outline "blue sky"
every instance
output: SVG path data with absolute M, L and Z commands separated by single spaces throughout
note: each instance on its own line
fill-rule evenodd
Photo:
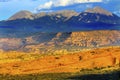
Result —
M 66 9 L 78 11 L 82 11 L 86 9 L 87 8 L 91 8 L 95 6 L 100 6 L 110 11 L 116 13 L 114 14 L 120 15 L 120 0 L 0 0 L 0 20 L 5 20 L 9 18 L 11 16 L 17 12 L 22 10 L 26 10 L 30 11 L 34 13 L 45 11 L 46 12 L 51 11 L 66 10 Z

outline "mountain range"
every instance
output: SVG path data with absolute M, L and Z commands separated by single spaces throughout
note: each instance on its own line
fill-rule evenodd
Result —
M 67 32 L 78 31 L 95 30 L 119 30 L 120 28 L 118 27 L 120 24 L 120 17 L 108 11 L 103 9 L 103 8 L 97 6 L 97 7 L 92 8 L 88 9 L 83 12 L 78 12 L 67 10 L 60 11 L 56 12 L 47 12 L 49 13 L 42 12 L 35 14 L 32 13 L 28 11 L 21 11 L 17 13 L 12 16 L 7 20 L 3 21 L 0 22 L 0 28 L 13 28 L 17 31 L 21 31 L 30 33 L 33 32 Z
M 34 51 L 38 50 L 41 52 L 49 52 L 49 53 L 61 50 L 66 51 L 75 51 L 88 48 L 94 48 L 106 46 L 116 46 L 120 45 L 120 21 L 120 17 L 108 11 L 103 9 L 100 7 L 96 7 L 94 8 L 88 9 L 83 12 L 78 13 L 78 12 L 67 10 L 55 12 L 51 12 L 47 13 L 43 12 L 35 14 L 32 13 L 28 11 L 21 11 L 17 13 L 12 16 L 7 20 L 3 21 L 0 22 L 0 49 L 5 50 L 14 50 L 31 51 L 35 52 Z

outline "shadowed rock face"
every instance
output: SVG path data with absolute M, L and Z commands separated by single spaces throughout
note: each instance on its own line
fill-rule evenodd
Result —
M 81 48 L 92 48 L 108 46 L 114 46 L 112 45 L 119 46 L 120 44 L 120 31 L 115 31 L 115 30 L 113 31 L 92 31 L 76 32 L 67 32 L 51 33 L 40 33 L 36 35 L 31 36 L 24 38 L 0 38 L 0 49 L 7 50 L 17 50 L 32 49 L 34 48 L 39 49 L 41 47 L 46 47 L 46 50 L 48 46 L 50 48 L 48 49 L 56 48 L 60 46 L 63 46 L 59 48 L 61 48 L 66 46 L 66 48 L 63 49 L 67 49 L 67 47 L 71 48 L 76 47 L 74 46 Z
M 87 31 L 89 32 L 85 31 L 83 32 L 68 32 L 53 34 L 52 35 L 48 35 L 48 33 L 45 33 L 47 34 L 43 36 L 45 37 L 41 36 L 36 36 L 36 39 L 35 37 L 31 37 L 33 41 L 34 40 L 37 41 L 37 42 L 42 40 L 45 41 L 41 43 L 45 43 L 48 44 L 50 43 L 54 43 L 50 45 L 60 45 L 60 44 L 64 46 L 65 45 L 77 46 L 82 47 L 97 47 L 102 46 L 115 45 L 119 45 L 120 43 L 120 38 L 119 34 L 120 36 L 120 31 Z M 28 37 L 27 40 L 29 40 L 29 43 L 30 41 Z

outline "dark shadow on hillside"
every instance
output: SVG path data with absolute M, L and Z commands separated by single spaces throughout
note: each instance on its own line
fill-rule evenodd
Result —
M 119 72 L 115 72 L 104 74 L 95 74 L 81 75 L 79 77 L 79 75 L 67 78 L 69 79 L 67 80 L 71 79 L 69 80 L 120 80 L 120 70 Z
M 38 35 L 33 37 L 34 40 L 39 43 L 49 42 L 50 41 L 54 38 L 55 38 L 57 33 L 41 33 Z
M 71 36 L 72 32 L 64 32 L 62 33 L 61 34 L 59 37 L 61 43 L 62 42 L 64 41 Z
M 70 73 L 50 73 L 46 74 L 48 73 L 44 74 L 35 74 L 21 75 L 16 75 L 12 76 L 14 75 L 8 75 L 10 74 L 6 75 L 8 74 L 4 75 L 0 74 L 0 80 L 120 80 L 120 71 L 115 71 L 111 73 L 101 74 L 92 74 L 92 73 L 88 75 L 85 75 L 83 72 L 81 76 L 81 73 L 74 73 L 76 74 Z

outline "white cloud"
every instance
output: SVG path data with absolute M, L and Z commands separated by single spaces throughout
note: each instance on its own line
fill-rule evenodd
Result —
M 52 7 L 53 3 L 53 1 L 50 1 L 44 4 L 45 5 L 41 5 L 40 4 L 39 9 L 48 9 Z
M 42 5 L 39 5 L 37 8 L 37 10 L 45 9 L 49 9 L 53 7 L 66 6 L 67 6 L 79 3 L 86 3 L 99 2 L 103 2 L 103 0 L 55 0 L 57 1 L 53 0 L 51 0 Z

